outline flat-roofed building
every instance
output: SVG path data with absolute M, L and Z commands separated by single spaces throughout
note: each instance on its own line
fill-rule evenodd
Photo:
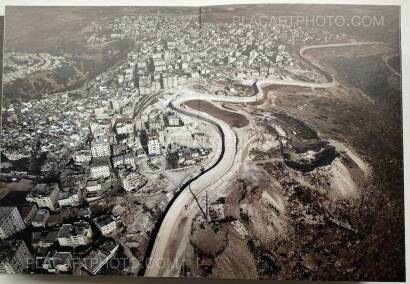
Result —
M 90 252 L 86 257 L 81 260 L 81 266 L 85 269 L 91 274 L 96 275 L 101 269 L 116 253 L 118 249 L 119 245 L 113 241 L 106 241 L 100 246 L 96 249 Z
M 148 135 L 148 152 L 150 156 L 156 156 L 161 154 L 161 148 L 159 138 L 159 136 L 157 132 L 155 132 Z
M 104 236 L 105 236 L 110 234 L 117 229 L 116 221 L 114 217 L 111 215 L 103 215 L 98 217 L 93 220 L 98 229 L 99 229 Z
M 110 134 L 112 130 L 112 126 L 111 119 L 107 116 L 109 116 L 105 108 L 99 113 L 95 115 L 101 119 L 99 119 L 95 122 L 91 122 L 90 125 L 90 130 L 94 137 L 109 135 L 111 135 Z
M 56 230 L 36 232 L 32 232 L 32 246 L 35 248 L 47 248 L 52 246 L 57 240 L 58 232 L 60 230 Z
M 0 239 L 5 239 L 22 230 L 25 228 L 25 224 L 22 218 L 21 217 L 17 207 L 0 207 Z
M 60 207 L 69 206 L 73 207 L 76 206 L 80 205 L 82 198 L 81 188 L 70 187 L 65 189 L 61 192 L 60 193 L 58 202 L 60 206 Z
M 91 161 L 92 157 L 92 155 L 91 150 L 82 150 L 75 152 L 72 156 L 73 160 L 75 164 L 80 165 L 86 162 L 88 163 Z
M 65 246 L 74 247 L 82 245 L 88 245 L 92 240 L 93 233 L 91 227 L 88 223 L 84 222 L 77 222 L 73 224 L 63 224 L 60 229 L 58 233 L 58 241 L 61 246 Z
M 20 240 L 7 240 L 0 242 L 0 273 L 14 274 L 23 272 L 27 267 L 30 262 L 31 255 L 24 241 Z
M 132 120 L 132 119 L 123 118 L 119 118 L 116 122 L 116 131 L 118 135 L 125 134 L 133 134 L 135 126 Z
M 59 193 L 60 192 L 58 184 L 37 184 L 30 193 L 26 196 L 26 200 L 30 202 L 36 203 L 39 208 L 47 208 L 53 211 L 57 209 L 58 205 L 58 201 Z
M 32 222 L 33 227 L 46 227 L 49 217 L 50 219 L 50 214 L 48 210 L 46 209 L 39 209 L 35 217 L 32 221 L 31 224 Z
M 127 169 L 123 169 L 125 170 L 119 171 L 119 176 L 121 180 L 124 190 L 128 192 L 137 189 L 141 188 L 144 185 L 145 181 L 143 178 L 143 176 L 135 172 L 131 171 Z
M 131 153 L 125 153 L 127 154 L 123 154 L 113 157 L 112 158 L 113 166 L 116 167 L 120 166 L 121 165 L 126 165 L 130 166 L 134 168 L 136 167 L 135 158 L 133 154 Z
M 70 252 L 66 252 L 50 251 L 45 258 L 42 264 L 43 269 L 44 269 L 51 273 L 67 272 L 71 270 L 73 266 L 73 258 L 71 253 Z
M 109 163 L 107 159 L 99 158 L 101 159 L 93 159 L 93 160 L 90 167 L 90 176 L 92 179 L 105 178 L 110 176 L 110 170 Z
M 127 153 L 129 150 L 128 145 L 124 143 L 120 143 L 118 144 L 114 144 L 112 147 L 113 156 L 116 156 Z
M 180 121 L 179 117 L 178 117 L 174 115 L 170 115 L 169 117 L 168 115 L 168 125 L 173 127 L 180 126 Z
M 108 137 L 104 136 L 99 136 L 95 138 L 91 144 L 91 149 L 92 157 L 96 158 L 103 157 L 109 157 L 111 153 L 110 145 L 109 142 Z
M 86 187 L 86 191 L 89 192 L 98 192 L 102 190 L 102 186 L 101 185 L 98 181 L 99 180 L 91 180 L 87 182 Z
M 33 220 L 36 215 L 38 211 L 37 205 L 35 204 L 30 205 L 24 206 L 20 208 L 20 213 L 23 220 L 25 224 L 29 224 Z

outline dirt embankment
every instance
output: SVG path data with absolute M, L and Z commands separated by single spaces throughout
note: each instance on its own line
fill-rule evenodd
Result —
M 208 114 L 227 123 L 232 127 L 240 128 L 248 125 L 249 123 L 248 119 L 244 116 L 238 113 L 228 111 L 220 108 L 209 102 L 200 100 L 192 100 L 185 102 L 185 105 L 192 109 L 207 113 Z
M 401 86 L 400 79 L 395 78 L 384 61 L 383 57 L 388 54 L 394 51 L 389 47 L 381 45 L 382 46 L 364 46 L 360 48 L 355 47 L 345 48 L 327 49 L 319 51 L 311 51 L 312 55 L 316 58 L 336 77 L 339 82 L 352 89 L 357 89 L 376 102 L 378 107 L 389 113 L 391 115 L 400 118 L 401 110 Z M 400 72 L 398 69 L 400 65 L 400 57 L 393 57 L 392 61 L 395 67 L 396 71 Z
M 242 181 L 233 185 L 226 197 L 210 204 L 210 224 L 197 217 L 192 228 L 191 249 L 187 251 L 184 271 L 196 275 L 212 277 L 311 280 L 339 280 L 404 281 L 404 242 L 402 144 L 401 118 L 391 113 L 397 106 L 393 100 L 386 104 L 390 95 L 385 96 L 385 91 L 390 92 L 401 102 L 401 90 L 390 83 L 391 76 L 385 72 L 385 67 L 377 56 L 368 56 L 369 49 L 353 54 L 350 49 L 344 58 L 339 58 L 332 66 L 342 86 L 325 90 L 272 88 L 275 93 L 275 104 L 265 103 L 255 107 L 249 103 L 246 107 L 254 117 L 267 142 L 272 135 L 266 125 L 279 126 L 278 131 L 286 134 L 283 145 L 290 145 L 295 153 L 316 151 L 319 146 L 326 146 L 317 137 L 330 141 L 329 147 L 335 146 L 338 154 L 331 162 L 306 172 L 290 167 L 282 159 L 271 159 L 249 167 L 247 176 L 241 176 Z M 357 54 L 357 64 L 344 64 L 343 59 L 352 62 Z M 381 71 L 381 77 L 370 75 Z M 349 73 L 348 66 L 354 69 Z M 305 159 L 313 158 L 306 154 Z M 241 275 L 246 270 L 246 276 Z

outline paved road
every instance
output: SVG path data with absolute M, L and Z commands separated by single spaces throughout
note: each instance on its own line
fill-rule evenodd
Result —
M 303 55 L 306 51 L 314 49 L 322 48 L 326 48 L 343 47 L 352 46 L 369 45 L 380 44 L 384 45 L 384 43 L 378 42 L 371 42 L 367 41 L 365 42 L 355 42 L 343 43 L 325 44 L 315 45 L 305 46 L 300 49 L 299 54 Z
M 401 56 L 397 54 L 393 54 L 395 55 L 385 56 L 383 56 L 383 60 L 391 72 L 400 78 L 401 78 L 401 73 L 392 67 L 389 62 L 390 59 L 396 56 Z
M 328 82 L 322 83 L 311 83 L 293 80 L 279 80 L 275 79 L 261 80 L 257 82 L 258 93 L 253 96 L 244 97 L 208 95 L 191 93 L 180 93 L 177 98 L 171 102 L 176 110 L 202 119 L 206 119 L 218 124 L 223 132 L 224 142 L 226 146 L 222 158 L 215 167 L 201 176 L 191 184 L 190 188 L 194 194 L 198 196 L 201 192 L 215 190 L 223 183 L 224 179 L 234 167 L 237 150 L 235 146 L 237 141 L 234 131 L 228 124 L 205 113 L 191 109 L 183 105 L 185 101 L 194 100 L 199 100 L 238 103 L 244 103 L 253 102 L 263 99 L 263 87 L 270 85 L 277 85 L 298 86 L 316 88 L 330 88 L 338 85 L 337 81 L 332 77 Z M 146 276 L 177 276 L 179 275 L 185 249 L 189 241 L 190 231 L 193 217 L 198 208 L 190 191 L 187 187 L 174 201 L 167 212 L 162 222 L 150 255 L 149 261 L 145 273 Z M 302 48 L 300 52 L 301 56 L 308 50 L 319 48 L 376 44 L 371 42 L 363 42 L 361 43 L 333 44 L 309 46 Z M 318 69 L 324 72 L 319 65 L 313 65 Z

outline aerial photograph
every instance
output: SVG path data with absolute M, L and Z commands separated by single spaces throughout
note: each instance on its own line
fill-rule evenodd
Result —
M 400 6 L 271 4 L 190 7 L 6 6 L 4 20 L 3 89 L 1 109 L 0 172 L 0 273 L 54 274 L 90 276 L 96 275 L 246 279 L 347 281 L 405 281 L 405 256 Z

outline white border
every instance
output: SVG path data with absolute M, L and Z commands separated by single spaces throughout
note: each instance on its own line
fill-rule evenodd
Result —
M 200 6 L 242 4 L 262 4 L 266 3 L 281 4 L 290 4 L 295 3 L 304 4 L 353 4 L 358 5 L 362 4 L 381 5 L 402 5 L 407 1 L 403 0 L 327 0 L 260 0 L 197 0 L 193 1 L 185 0 L 151 0 L 148 2 L 128 0 L 113 0 L 109 1 L 99 0 L 4 0 L 4 6 L 81 6 L 192 6 L 196 7 Z
M 379 5 L 401 5 L 401 34 L 402 56 L 402 75 L 403 121 L 404 162 L 405 198 L 405 220 L 410 220 L 410 195 L 406 192 L 410 179 L 409 169 L 410 165 L 410 158 L 409 154 L 410 148 L 410 98 L 406 95 L 410 94 L 410 57 L 409 53 L 410 47 L 410 6 L 409 1 L 403 0 L 296 0 L 247 0 L 195 0 L 151 0 L 148 2 L 126 0 L 21 0 L 0 0 L 0 16 L 4 14 L 5 10 L 4 6 L 110 6 L 200 6 L 238 4 L 261 4 L 268 3 L 277 4 L 284 3 L 288 4 L 292 3 L 309 4 L 330 4 Z M 5 284 L 34 283 L 66 283 L 70 282 L 103 283 L 116 283 L 120 282 L 129 283 L 190 283 L 190 279 L 178 279 L 176 282 L 169 279 L 155 279 L 151 281 L 147 279 L 135 278 L 121 279 L 116 281 L 111 277 L 97 277 L 89 279 L 78 278 L 78 282 L 73 278 L 64 279 L 53 275 L 51 278 L 39 277 L 31 275 L 22 275 L 16 276 L 0 275 L 0 282 Z M 406 224 L 405 232 L 406 236 L 406 268 L 407 282 L 410 282 L 410 226 Z M 199 279 L 198 283 L 228 283 L 215 279 L 208 281 Z M 244 283 L 256 283 L 245 281 L 238 281 Z M 287 281 L 288 284 L 294 281 Z

